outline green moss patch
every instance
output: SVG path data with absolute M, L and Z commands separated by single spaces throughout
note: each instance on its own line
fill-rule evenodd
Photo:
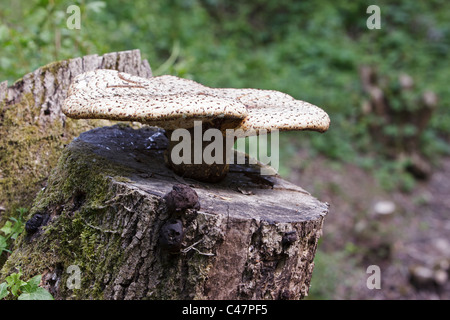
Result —
M 0 282 L 10 273 L 14 270 L 21 270 L 25 277 L 41 274 L 58 277 L 58 292 L 66 297 L 79 298 L 96 298 L 100 297 L 104 288 L 102 284 L 108 282 L 104 278 L 114 273 L 114 266 L 120 265 L 122 254 L 120 230 L 101 229 L 96 225 L 108 225 L 110 221 L 114 221 L 114 209 L 104 205 L 111 197 L 111 188 L 114 177 L 126 174 L 128 170 L 118 165 L 112 164 L 102 158 L 91 153 L 84 153 L 90 148 L 81 143 L 71 145 L 63 151 L 56 167 L 49 178 L 47 187 L 38 194 L 30 212 L 30 217 L 37 213 L 49 216 L 48 225 L 42 227 L 36 235 L 23 234 L 17 239 L 15 249 L 3 267 L 0 274 Z M 65 284 L 71 275 L 65 271 L 72 265 L 77 265 L 82 271 L 81 286 L 85 290 L 68 288 Z

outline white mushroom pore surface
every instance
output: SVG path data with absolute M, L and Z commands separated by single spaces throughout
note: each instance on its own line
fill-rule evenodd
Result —
M 254 89 L 211 88 L 190 80 L 184 79 L 169 75 L 148 78 L 143 78 L 114 70 L 100 69 L 81 74 L 76 77 L 69 88 L 68 96 L 63 105 L 62 110 L 68 117 L 75 118 L 122 120 L 136 121 L 169 130 L 193 127 L 195 121 L 205 121 L 209 122 L 219 119 L 230 121 L 231 129 L 244 129 L 244 135 L 258 134 L 261 129 L 267 132 L 276 129 L 281 131 L 290 130 L 310 130 L 324 132 L 329 128 L 330 120 L 328 114 L 320 108 L 309 103 L 294 98 L 278 91 Z

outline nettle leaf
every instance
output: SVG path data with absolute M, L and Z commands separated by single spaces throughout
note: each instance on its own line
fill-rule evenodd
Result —
M 18 300 L 54 300 L 53 296 L 45 289 L 40 287 L 37 287 L 34 291 L 30 292 L 25 292 L 21 294 L 18 298 Z

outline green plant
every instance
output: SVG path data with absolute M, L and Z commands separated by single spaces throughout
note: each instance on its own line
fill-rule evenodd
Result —
M 23 220 L 23 215 L 29 210 L 25 208 L 18 208 L 17 210 L 18 214 L 18 218 L 10 217 L 9 219 L 0 230 L 4 235 L 0 235 L 0 255 L 4 252 L 2 251 L 11 252 L 8 248 L 10 244 L 9 243 L 9 239 L 15 240 L 19 234 L 23 232 L 25 223 Z
M 348 253 L 344 250 L 341 250 L 333 252 L 328 252 L 318 247 L 314 261 L 314 270 L 312 276 L 310 289 L 308 295 L 307 300 L 316 300 L 345 299 L 352 298 L 347 296 L 351 292 L 345 292 L 345 288 L 355 279 L 360 278 L 360 269 L 357 267 L 355 259 Z M 354 273 L 350 274 L 345 270 L 354 270 Z
M 19 271 L 18 273 L 14 273 L 5 278 L 6 282 L 0 283 L 0 299 L 3 299 L 11 295 L 19 300 L 54 300 L 53 296 L 45 289 L 39 286 L 41 279 L 41 275 L 37 275 L 32 278 L 26 282 L 26 281 L 21 280 L 22 273 Z
M 377 180 L 382 188 L 387 191 L 399 190 L 407 193 L 412 191 L 416 185 L 416 181 L 412 175 L 406 171 L 407 162 L 402 161 L 392 162 L 384 161 L 374 168 L 374 176 Z

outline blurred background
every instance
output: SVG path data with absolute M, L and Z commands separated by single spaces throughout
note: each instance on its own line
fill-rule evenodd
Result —
M 321 107 L 331 116 L 331 127 L 327 133 L 294 132 L 280 134 L 280 174 L 288 180 L 301 186 L 323 201 L 331 204 L 317 252 L 309 299 L 450 299 L 450 118 L 449 91 L 450 5 L 446 0 L 422 1 L 357 1 L 337 3 L 333 1 L 257 0 L 247 2 L 211 0 L 94 1 L 1 0 L 0 8 L 0 81 L 7 80 L 11 83 L 39 67 L 54 61 L 87 55 L 134 49 L 140 49 L 142 57 L 148 60 L 155 75 L 169 74 L 192 79 L 212 87 L 247 87 L 278 90 Z M 381 274 L 381 289 L 368 289 L 367 282 L 372 273 L 367 271 L 370 265 L 379 266 Z M 66 22 L 73 13 L 66 10 L 71 5 L 78 5 L 81 11 L 80 29 L 69 29 Z M 367 23 L 372 13 L 366 13 L 369 4 L 380 7 L 380 29 L 369 29 Z

